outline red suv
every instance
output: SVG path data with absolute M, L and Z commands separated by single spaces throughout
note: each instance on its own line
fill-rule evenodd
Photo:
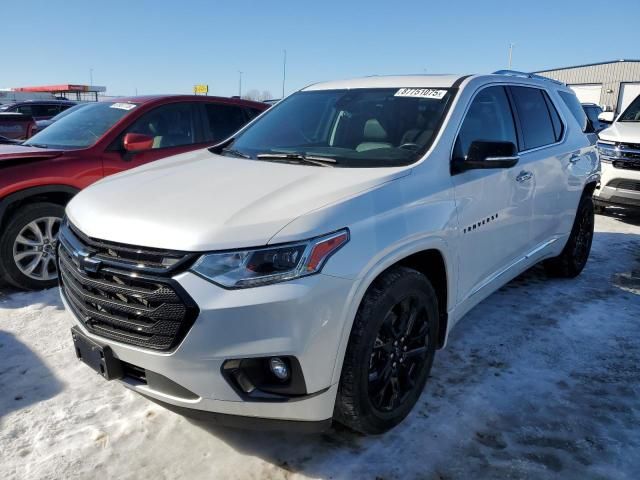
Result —
M 66 203 L 81 189 L 106 176 L 139 166 L 158 159 L 206 147 L 226 138 L 270 106 L 261 103 L 228 98 L 197 96 L 149 96 L 125 98 L 91 104 L 63 118 L 19 145 L 0 145 L 0 278 L 17 287 L 25 289 L 47 288 L 56 285 L 57 271 L 54 252 L 59 227 Z

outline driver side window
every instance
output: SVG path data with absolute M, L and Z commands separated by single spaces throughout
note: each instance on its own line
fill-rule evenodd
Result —
M 166 148 L 194 144 L 195 143 L 195 126 L 193 110 L 193 105 L 188 103 L 175 103 L 158 107 L 143 115 L 123 133 L 137 133 L 147 135 L 153 137 L 153 144 L 152 149 Z
M 454 147 L 454 158 L 465 158 L 473 141 L 494 141 L 511 142 L 517 146 L 517 140 L 513 116 L 505 88 L 501 86 L 493 86 L 481 90 L 473 100 L 465 116 Z

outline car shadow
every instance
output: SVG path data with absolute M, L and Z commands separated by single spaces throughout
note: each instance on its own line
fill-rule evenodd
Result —
M 40 357 L 19 340 L 11 333 L 0 330 L 0 421 L 8 414 L 13 411 L 23 409 L 53 397 L 62 391 L 63 385 L 46 365 Z

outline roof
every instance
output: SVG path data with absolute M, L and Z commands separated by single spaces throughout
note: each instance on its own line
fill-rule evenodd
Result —
M 406 87 L 423 88 L 447 88 L 452 87 L 454 83 L 462 77 L 462 75 L 402 75 L 400 76 L 374 76 L 343 80 L 339 80 L 319 83 L 311 85 L 302 90 L 306 91 L 321 90 L 342 89 L 367 88 L 402 88 Z
M 617 60 L 608 61 L 593 63 L 570 66 L 540 70 L 533 72 L 534 73 L 538 73 L 554 71 L 571 69 L 609 64 L 624 62 L 631 63 L 640 63 L 640 59 L 621 59 Z
M 79 102 L 68 100 L 62 100 L 53 98 L 51 99 L 38 99 L 20 100 L 10 103 L 11 106 L 19 105 L 40 104 L 46 104 L 50 105 L 52 104 L 71 105 L 75 105 Z
M 100 101 L 133 103 L 142 104 L 157 102 L 168 99 L 172 99 L 178 101 L 194 101 L 215 102 L 241 105 L 263 109 L 269 107 L 265 103 L 235 98 L 213 96 L 195 95 L 167 94 L 159 94 L 157 95 L 145 95 L 126 97 L 111 97 L 107 98 L 101 97 Z

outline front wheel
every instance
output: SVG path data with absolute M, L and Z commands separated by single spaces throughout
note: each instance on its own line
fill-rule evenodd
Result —
M 544 266 L 548 274 L 557 277 L 573 278 L 580 274 L 587 262 L 590 253 L 594 232 L 594 204 L 591 196 L 584 195 L 580 201 L 570 236 L 565 247 L 559 256 L 545 261 Z
M 22 289 L 33 290 L 54 287 L 57 283 L 57 270 L 55 257 L 58 233 L 64 212 L 64 207 L 53 203 L 43 202 L 26 205 L 15 212 L 0 236 L 0 274 L 9 284 Z
M 417 401 L 424 387 L 433 362 L 438 335 L 438 308 L 436 294 L 431 284 L 423 274 L 407 267 L 394 267 L 376 279 L 366 294 L 358 310 L 347 348 L 338 391 L 335 410 L 336 420 L 357 431 L 368 434 L 380 434 L 396 426 L 407 416 Z

